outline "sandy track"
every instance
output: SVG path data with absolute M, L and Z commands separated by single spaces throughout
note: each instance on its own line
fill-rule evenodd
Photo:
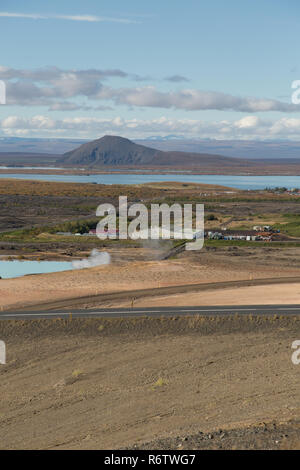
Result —
M 300 304 L 300 278 L 272 278 L 251 280 L 231 281 L 215 283 L 188 284 L 158 288 L 116 292 L 109 294 L 100 294 L 92 296 L 83 296 L 70 299 L 34 304 L 20 310 L 25 311 L 27 309 L 31 311 L 48 310 L 83 306 L 88 307 L 99 306 L 109 304 L 114 305 L 143 306 L 147 307 L 154 306 L 188 306 L 211 305 L 249 305 L 254 303 L 263 305 L 278 304 Z
M 219 306 L 228 305 L 232 306 L 249 305 L 287 305 L 291 304 L 300 305 L 300 282 L 296 283 L 292 280 L 286 284 L 285 280 L 281 283 L 268 283 L 261 280 L 261 286 L 259 281 L 255 285 L 247 286 L 248 282 L 245 282 L 245 287 L 239 286 L 216 289 L 208 289 L 206 292 L 203 288 L 198 292 L 192 292 L 180 294 L 156 296 L 144 298 L 137 298 L 134 303 L 134 307 L 153 307 L 176 306 Z M 117 301 L 110 304 L 113 306 L 131 307 L 131 301 L 118 303 Z

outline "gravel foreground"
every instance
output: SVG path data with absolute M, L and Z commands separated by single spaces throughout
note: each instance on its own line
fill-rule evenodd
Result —
M 299 394 L 299 366 L 292 364 L 292 342 L 300 338 L 300 318 L 296 316 L 253 316 L 225 315 L 221 317 L 192 317 L 104 319 L 64 319 L 21 321 L 0 320 L 0 337 L 7 345 L 7 365 L 0 365 L 0 449 L 156 449 L 281 448 L 299 448 L 300 399 Z
M 182 437 L 164 439 L 152 441 L 139 446 L 139 450 L 235 450 L 300 450 L 300 421 L 296 421 L 278 425 L 274 422 L 269 424 L 263 423 L 257 426 L 246 428 L 242 428 L 225 431 L 221 429 L 214 432 L 208 433 L 199 432 L 199 433 Z M 135 446 L 130 449 L 136 449 Z

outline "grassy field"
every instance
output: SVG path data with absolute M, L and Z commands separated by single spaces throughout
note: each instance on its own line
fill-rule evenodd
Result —
M 300 215 L 298 214 L 285 214 L 283 217 L 283 221 L 280 223 L 278 223 L 274 226 L 277 228 L 288 235 L 294 237 L 300 237 Z

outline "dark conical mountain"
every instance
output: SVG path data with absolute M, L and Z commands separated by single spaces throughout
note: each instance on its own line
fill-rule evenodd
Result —
M 245 167 L 253 164 L 249 161 L 236 158 L 225 157 L 218 155 L 169 151 L 167 152 L 136 144 L 128 139 L 122 137 L 105 135 L 104 137 L 82 145 L 76 149 L 63 154 L 61 158 L 57 160 L 57 163 L 68 166 L 80 165 L 91 167 L 116 166 L 143 166 L 147 165 L 156 166 L 179 166 L 183 167 L 188 166 L 210 166 L 221 167 L 232 166 Z
M 151 163 L 155 155 L 160 152 L 160 151 L 140 145 L 134 143 L 128 139 L 116 136 L 104 136 L 104 137 L 82 145 L 75 150 L 65 153 L 60 160 L 61 163 L 87 165 L 92 166 L 115 165 L 142 165 Z

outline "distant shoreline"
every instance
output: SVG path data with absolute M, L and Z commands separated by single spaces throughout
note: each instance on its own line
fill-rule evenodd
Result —
M 256 176 L 300 176 L 300 163 L 292 165 L 274 165 L 259 166 L 259 168 L 252 168 L 241 170 L 240 168 L 230 167 L 221 167 L 216 169 L 215 167 L 205 167 L 200 169 L 182 168 L 175 168 L 147 167 L 133 167 L 111 168 L 70 168 L 66 167 L 61 169 L 45 167 L 44 170 L 41 164 L 35 168 L 33 164 L 31 168 L 12 167 L 0 168 L 0 174 L 34 174 L 57 175 L 99 175 L 104 174 L 108 175 L 123 174 L 155 174 L 176 175 L 180 174 L 195 175 L 211 175 Z

